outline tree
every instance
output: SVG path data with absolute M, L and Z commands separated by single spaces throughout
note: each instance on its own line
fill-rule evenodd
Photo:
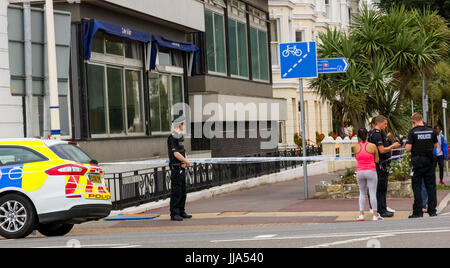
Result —
M 324 33 L 320 34 L 321 43 L 318 47 L 319 57 L 327 58 L 338 57 L 346 57 L 349 61 L 350 67 L 347 73 L 323 75 L 312 81 L 311 86 L 318 91 L 321 96 L 329 100 L 342 111 L 343 117 L 352 122 L 353 126 L 358 128 L 364 126 L 367 118 L 375 113 L 383 114 L 389 118 L 389 130 L 398 133 L 405 132 L 409 125 L 408 117 L 403 112 L 407 99 L 411 97 L 409 86 L 411 81 L 416 77 L 430 77 L 433 73 L 435 65 L 448 55 L 450 35 L 444 20 L 438 16 L 436 12 L 412 10 L 408 10 L 405 6 L 391 8 L 387 14 L 366 7 L 362 9 L 360 14 L 354 17 L 350 35 L 338 31 L 329 29 Z
M 427 9 L 436 10 L 440 16 L 446 19 L 446 20 L 450 21 L 450 0 L 380 0 L 380 2 L 378 5 L 384 12 L 388 12 L 394 6 L 399 6 L 404 5 L 408 9 Z

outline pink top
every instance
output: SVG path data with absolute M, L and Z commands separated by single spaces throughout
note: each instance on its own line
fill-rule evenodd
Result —
M 367 152 L 366 150 L 366 146 L 369 142 L 360 142 L 361 150 L 357 155 L 356 153 L 357 167 L 356 172 L 368 170 L 372 171 L 376 171 L 375 156 L 376 155 Z

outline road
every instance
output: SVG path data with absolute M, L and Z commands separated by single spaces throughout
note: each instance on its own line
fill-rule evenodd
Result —
M 446 214 L 433 218 L 426 217 L 412 220 L 407 219 L 381 222 L 345 222 L 326 224 L 301 224 L 277 225 L 230 227 L 223 227 L 210 230 L 194 230 L 148 232 L 143 229 L 132 232 L 110 233 L 48 238 L 41 237 L 18 240 L 0 240 L 0 248 L 51 248 L 55 247 L 110 248 L 246 248 L 250 249 L 265 248 L 306 248 L 310 247 L 353 248 L 379 247 L 383 248 L 428 247 L 436 248 L 441 247 L 450 247 L 450 215 Z

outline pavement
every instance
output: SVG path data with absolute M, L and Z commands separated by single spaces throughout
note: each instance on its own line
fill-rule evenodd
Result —
M 241 190 L 186 203 L 186 209 L 188 213 L 193 215 L 193 218 L 179 222 L 170 221 L 169 210 L 168 206 L 153 209 L 135 215 L 139 216 L 160 215 L 150 220 L 116 221 L 107 221 L 91 222 L 75 226 L 71 235 L 131 232 L 163 232 L 193 230 L 216 230 L 234 228 L 247 228 L 269 226 L 285 226 L 314 225 L 327 223 L 354 222 L 359 214 L 358 199 L 348 199 L 322 200 L 316 199 L 304 200 L 304 182 L 302 177 L 290 181 L 259 186 L 249 189 Z M 413 198 L 387 199 L 388 206 L 397 211 L 393 218 L 386 218 L 386 221 L 391 221 L 407 219 L 411 213 L 413 202 Z M 345 171 L 328 174 L 310 176 L 308 191 L 310 198 L 315 195 L 315 185 L 322 181 L 329 181 L 337 179 Z M 438 191 L 438 204 L 441 204 L 441 215 L 450 215 L 450 191 Z M 371 220 L 372 215 L 367 207 L 366 220 Z M 450 175 L 443 180 L 450 186 Z M 423 217 L 429 217 L 426 213 Z

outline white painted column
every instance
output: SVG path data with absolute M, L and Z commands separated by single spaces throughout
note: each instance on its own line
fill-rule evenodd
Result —
M 50 105 L 51 131 L 51 138 L 59 140 L 61 136 L 60 121 L 60 114 L 58 86 L 57 66 L 56 53 L 55 30 L 54 24 L 53 1 L 51 0 L 46 0 L 46 19 L 47 33 L 48 55 L 49 86 L 50 100 Z

